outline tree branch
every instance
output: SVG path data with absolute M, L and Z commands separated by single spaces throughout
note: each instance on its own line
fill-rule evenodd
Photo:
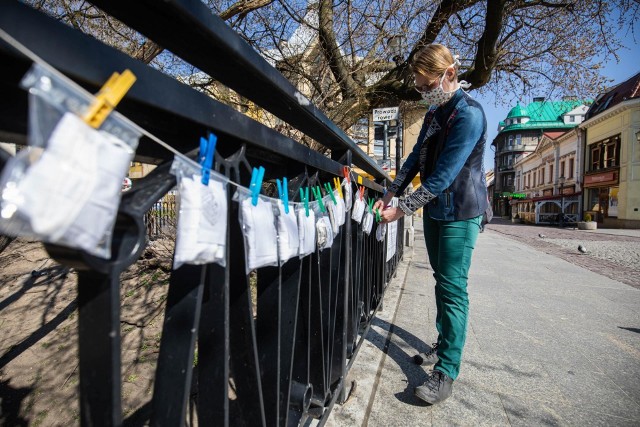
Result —
M 334 77 L 340 86 L 343 97 L 353 97 L 357 95 L 358 91 L 358 86 L 350 74 L 349 70 L 341 55 L 333 28 L 333 5 L 332 0 L 320 0 L 319 7 L 319 35 L 320 45 Z

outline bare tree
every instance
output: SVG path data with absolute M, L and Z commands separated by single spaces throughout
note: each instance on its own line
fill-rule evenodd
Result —
M 235 2 L 208 0 L 206 4 L 297 86 L 303 88 L 314 103 L 343 128 L 348 128 L 375 107 L 418 100 L 409 65 L 416 52 L 424 45 L 435 42 L 446 44 L 461 58 L 461 78 L 472 84 L 471 89 L 493 94 L 504 103 L 536 94 L 551 96 L 569 95 L 581 98 L 591 98 L 609 82 L 601 74 L 600 65 L 605 59 L 618 58 L 622 38 L 637 28 L 640 3 L 634 0 L 346 0 L 338 2 L 331 0 L 240 0 Z M 77 0 L 28 1 L 73 26 L 203 90 L 228 102 L 237 102 L 238 97 L 228 96 L 228 91 L 220 90 L 215 81 L 207 76 L 193 76 L 197 71 L 156 44 L 85 2 Z M 391 45 L 400 49 L 392 53 Z

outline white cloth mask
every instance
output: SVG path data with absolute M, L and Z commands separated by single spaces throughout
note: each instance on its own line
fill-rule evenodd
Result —
M 293 205 L 289 204 L 289 213 L 287 214 L 281 201 L 278 205 L 279 210 L 278 221 L 278 246 L 280 262 L 282 264 L 299 253 L 299 246 L 300 242 L 298 229 L 298 225 L 296 220 L 296 216 Z
M 313 210 L 309 208 L 309 216 L 306 215 L 306 211 L 304 207 L 300 207 L 297 212 L 298 220 L 299 248 L 299 256 L 303 257 L 315 252 L 316 246 L 316 225 L 315 214 Z
M 227 214 L 227 201 L 226 184 L 216 179 L 215 175 L 211 176 L 208 185 L 202 184 L 200 175 L 194 175 L 190 177 L 184 177 L 179 180 L 180 207 L 177 230 L 176 246 L 174 258 L 174 268 L 178 268 L 184 263 L 199 265 L 215 262 L 224 267 L 226 263 L 225 257 L 226 249 Z
M 277 231 L 275 225 L 275 220 L 271 201 L 265 201 L 262 197 L 258 197 L 257 205 L 253 206 L 251 196 L 242 199 L 240 212 L 242 225 L 245 241 L 246 271 L 248 275 L 251 270 L 268 265 L 277 265 L 278 259 L 277 246 Z
M 32 166 L 18 183 L 18 190 L 24 197 L 20 212 L 29 220 L 31 229 L 44 240 L 82 249 L 99 256 L 105 256 L 98 246 L 112 231 L 120 200 L 122 183 L 134 153 L 128 145 L 111 134 L 93 129 L 72 113 L 65 113 L 51 135 L 42 157 Z
M 317 234 L 317 244 L 319 250 L 323 250 L 332 246 L 334 237 L 330 220 L 327 216 L 323 216 L 318 219 L 316 224 Z
M 353 206 L 352 213 L 352 219 L 356 221 L 359 225 L 362 221 L 363 215 L 365 211 L 365 202 L 357 197 L 356 198 L 356 199 Z
M 366 212 L 362 223 L 363 230 L 368 236 L 371 232 L 374 220 L 373 218 L 373 214 L 369 212 Z

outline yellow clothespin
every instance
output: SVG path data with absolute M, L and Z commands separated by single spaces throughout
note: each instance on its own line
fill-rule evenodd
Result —
M 340 179 L 336 177 L 333 178 L 335 188 L 338 192 L 339 196 L 344 199 L 344 198 L 340 181 Z
M 114 72 L 98 93 L 95 96 L 94 102 L 90 105 L 88 110 L 83 119 L 87 124 L 96 129 L 100 127 L 104 121 L 121 100 L 137 79 L 131 71 L 127 69 L 121 74 Z

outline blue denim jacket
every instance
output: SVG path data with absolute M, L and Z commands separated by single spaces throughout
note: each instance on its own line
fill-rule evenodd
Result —
M 483 157 L 487 133 L 487 125 L 484 112 L 480 104 L 463 91 L 459 89 L 446 104 L 427 112 L 425 119 L 416 144 L 389 190 L 400 195 L 419 171 L 421 175 L 421 187 L 400 203 L 400 207 L 407 215 L 411 215 L 418 209 L 426 205 L 429 216 L 434 219 L 448 221 L 469 219 L 483 214 L 488 206 L 488 202 L 483 163 Z

